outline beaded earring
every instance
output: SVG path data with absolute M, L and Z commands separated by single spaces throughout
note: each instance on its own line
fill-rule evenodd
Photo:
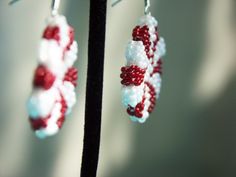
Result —
M 126 49 L 126 58 L 127 62 L 125 66 L 121 68 L 121 72 L 122 96 L 122 102 L 126 109 L 129 116 L 130 116 L 131 120 L 135 122 L 144 123 L 149 116 L 149 115 L 153 110 L 160 93 L 161 82 L 162 68 L 162 58 L 166 52 L 166 48 L 164 40 L 162 37 L 159 37 L 158 28 L 158 24 L 157 20 L 153 17 L 149 11 L 150 1 L 146 0 L 145 3 L 145 15 L 139 19 L 138 25 L 133 29 L 132 38 L 128 45 Z
M 77 82 L 77 69 L 73 67 L 73 65 L 77 58 L 77 43 L 74 39 L 74 32 L 73 27 L 69 26 L 65 17 L 57 13 L 60 4 L 60 0 L 53 0 L 51 16 L 46 20 L 47 26 L 43 33 L 39 47 L 38 66 L 35 71 L 33 82 L 33 90 L 27 104 L 28 113 L 31 126 L 38 138 L 44 138 L 56 134 L 62 126 L 65 120 L 65 116 L 69 114 L 76 101 L 75 89 Z

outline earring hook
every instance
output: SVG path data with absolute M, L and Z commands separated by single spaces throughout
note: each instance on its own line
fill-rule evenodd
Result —
M 60 5 L 60 0 L 52 0 L 51 11 L 52 16 L 54 16 L 58 14 L 58 10 Z M 21 0 L 11 0 L 9 3 L 9 5 L 12 5 Z
M 145 15 L 149 15 L 151 12 L 150 13 L 150 8 L 151 4 L 150 6 L 150 0 L 144 0 L 145 7 L 144 12 Z
M 118 3 L 122 1 L 123 0 L 112 0 L 112 5 L 111 6 L 113 7 L 118 4 Z
M 19 1 L 20 0 L 11 0 L 9 3 L 9 5 L 13 5 L 15 3 Z
M 145 5 L 144 9 L 144 13 L 145 15 L 149 15 L 150 13 L 150 8 L 151 4 L 150 6 L 150 0 L 144 0 L 144 7 Z M 123 0 L 113 0 L 112 3 L 112 7 L 113 7 L 118 4 L 118 3 L 122 1 Z
M 51 11 L 52 16 L 54 16 L 58 14 L 58 10 L 60 5 L 60 0 L 52 0 Z

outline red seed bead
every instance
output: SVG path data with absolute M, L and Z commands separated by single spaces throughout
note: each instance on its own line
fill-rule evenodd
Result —
M 34 75 L 34 79 L 33 83 L 34 87 L 42 87 L 47 90 L 52 86 L 55 80 L 55 76 L 44 66 L 40 65 L 41 66 L 38 66 L 36 70 Z
M 51 27 L 53 26 L 48 26 L 45 30 L 43 34 L 43 38 L 50 40 L 56 40 L 58 43 L 60 39 L 59 32 L 60 30 L 58 26 Z
M 75 87 L 77 86 L 78 72 L 76 68 L 72 67 L 71 68 L 70 67 L 64 77 L 63 81 L 68 81 L 72 83 Z
M 122 72 L 125 72 L 126 70 L 125 66 L 124 68 L 123 66 L 121 69 Z
M 144 78 L 144 76 L 145 70 L 144 70 L 140 68 L 136 65 L 130 65 L 132 66 L 123 67 L 122 70 L 122 74 L 121 72 L 120 76 L 122 80 L 121 83 L 124 85 L 130 85 L 132 84 L 136 86 L 140 85 Z
M 61 116 L 57 121 L 57 124 L 60 129 L 61 129 L 65 120 L 65 116 Z
M 71 45 L 73 44 L 74 38 L 74 30 L 71 26 L 69 29 L 69 41 L 70 39 L 69 43 L 66 48 L 68 50 L 70 50 Z
M 31 118 L 29 119 L 31 126 L 33 130 L 38 130 L 42 128 L 46 128 L 47 127 L 47 123 L 49 119 L 49 117 L 45 117 L 47 118 L 41 118 L 35 119 Z
M 130 106 L 127 108 L 127 112 L 130 116 L 134 116 L 135 112 L 134 113 L 134 108 Z
M 143 114 L 139 112 L 135 112 L 135 116 L 138 118 L 142 118 Z

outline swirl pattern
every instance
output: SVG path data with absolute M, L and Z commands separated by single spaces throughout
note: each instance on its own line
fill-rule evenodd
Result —
M 158 30 L 158 23 L 155 18 L 150 15 L 146 15 L 140 18 L 138 25 L 133 29 L 132 40 L 128 44 L 126 51 L 126 58 L 127 62 L 126 66 L 121 68 L 121 74 L 122 94 L 122 101 L 132 121 L 142 123 L 144 123 L 149 116 L 149 115 L 153 110 L 160 93 L 161 82 L 162 66 L 162 58 L 166 52 L 166 48 L 164 40 L 162 37 L 159 37 Z
M 35 71 L 33 82 L 33 90 L 27 104 L 28 113 L 31 126 L 37 137 L 44 138 L 56 134 L 62 126 L 65 120 L 66 115 L 69 114 L 76 101 L 75 88 L 77 84 L 77 69 L 73 67 L 73 65 L 77 58 L 77 53 L 78 49 L 76 41 L 74 41 L 74 33 L 73 28 L 68 25 L 65 17 L 57 15 L 58 16 L 53 16 L 47 19 L 47 26 L 43 33 L 39 48 L 38 61 L 38 66 Z

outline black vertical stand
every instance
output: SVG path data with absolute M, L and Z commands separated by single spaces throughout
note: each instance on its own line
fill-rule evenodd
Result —
M 88 57 L 87 85 L 86 92 L 85 122 L 84 137 L 84 141 L 82 161 L 81 172 L 81 177 L 96 177 L 98 163 L 100 142 L 101 122 L 102 105 L 103 83 L 104 56 L 105 48 L 105 42 L 106 20 L 106 10 L 107 0 L 90 0 L 90 15 L 89 34 Z

